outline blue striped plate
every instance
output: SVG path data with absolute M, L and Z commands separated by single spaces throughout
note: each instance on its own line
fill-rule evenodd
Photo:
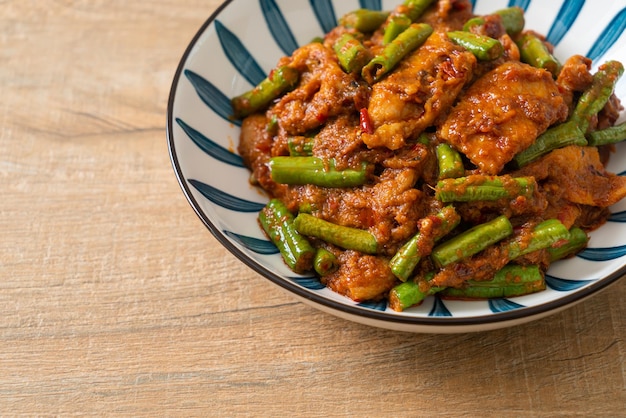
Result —
M 355 303 L 327 289 L 315 277 L 297 276 L 286 267 L 275 249 L 259 228 L 255 218 L 268 197 L 248 184 L 249 174 L 236 152 L 240 123 L 229 119 L 231 110 L 229 98 L 248 90 L 264 78 L 280 58 L 333 27 L 339 16 L 358 8 L 391 10 L 401 0 L 230 0 L 221 5 L 199 30 L 184 53 L 174 78 L 168 105 L 167 135 L 172 164 L 183 191 L 195 211 L 208 228 L 223 245 L 249 267 L 304 302 L 335 315 L 365 324 L 403 331 L 449 333 L 494 329 L 530 321 L 564 309 L 613 283 L 626 273 L 626 200 L 612 207 L 613 215 L 607 224 L 592 234 L 589 247 L 577 257 L 554 264 L 548 273 L 546 291 L 523 297 L 480 302 L 448 301 L 433 296 L 419 306 L 400 313 L 390 310 L 385 303 Z M 480 14 L 515 5 L 526 10 L 527 27 L 545 34 L 556 47 L 555 54 L 563 59 L 575 53 L 592 57 L 595 67 L 607 60 L 616 59 L 626 63 L 626 0 L 603 1 L 601 7 L 588 0 L 543 1 L 539 0 L 476 0 L 472 2 L 476 14 Z M 610 171 L 626 176 L 626 144 L 620 144 L 608 167 Z M 622 79 L 616 89 L 617 95 L 626 100 L 626 80 Z

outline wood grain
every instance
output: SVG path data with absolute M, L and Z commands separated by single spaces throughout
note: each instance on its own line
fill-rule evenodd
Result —
M 605 291 L 561 313 L 536 322 L 504 330 L 460 335 L 424 335 L 393 332 L 352 323 L 320 312 L 296 301 L 237 261 L 206 230 L 183 197 L 170 165 L 165 137 L 166 106 L 171 80 L 183 50 L 204 21 L 220 3 L 215 0 L 12 1 L 0 2 L 0 181 L 0 415 L 251 416 L 624 416 L 626 401 L 626 283 L 623 279 Z

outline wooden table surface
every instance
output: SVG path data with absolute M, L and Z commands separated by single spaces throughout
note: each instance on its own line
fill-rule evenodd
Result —
M 174 71 L 188 42 L 220 2 L 216 0 L 94 0 L 62 1 L 11 0 L 0 2 L 0 181 L 0 275 L 0 415 L 249 416 L 567 416 L 626 416 L 626 280 L 563 312 L 535 322 L 497 331 L 451 335 L 431 335 L 394 332 L 354 323 L 320 312 L 295 300 L 245 266 L 218 244 L 194 213 L 177 184 L 168 155 L 165 130 L 167 100 Z

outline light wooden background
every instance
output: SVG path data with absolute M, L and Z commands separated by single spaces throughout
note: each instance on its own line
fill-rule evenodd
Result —
M 217 0 L 45 0 L 8 0 L 0 2 L 0 320 L 0 415 L 233 416 L 608 416 L 626 416 L 626 280 L 562 313 L 526 325 L 491 332 L 456 335 L 424 335 L 393 332 L 347 322 L 299 303 L 238 262 L 208 233 L 185 200 L 170 166 L 165 137 L 166 106 L 171 80 L 182 53 L 198 28 L 219 4 Z

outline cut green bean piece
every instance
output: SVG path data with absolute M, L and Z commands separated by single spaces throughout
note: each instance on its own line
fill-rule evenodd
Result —
M 491 15 L 496 15 L 500 17 L 500 22 L 507 33 L 511 36 L 515 36 L 523 30 L 525 23 L 524 11 L 519 7 L 514 6 L 508 8 L 502 9 L 495 12 Z M 470 19 L 463 25 L 463 30 L 473 32 L 479 27 L 484 26 L 486 22 L 484 16 L 477 16 Z
M 429 7 L 433 4 L 434 0 L 405 0 L 403 4 L 405 6 L 408 8 L 407 14 L 410 18 L 413 23 L 420 18 Z
M 626 140 L 626 122 L 625 122 L 618 125 L 600 130 L 594 131 L 587 135 L 588 145 L 593 146 L 599 146 L 613 144 Z
M 508 35 L 514 36 L 518 34 L 523 30 L 525 25 L 525 21 L 524 12 L 522 8 L 515 6 L 510 7 L 496 11 L 494 14 L 500 16 L 502 24 L 506 31 Z
M 446 206 L 436 214 L 425 218 L 419 221 L 417 225 L 431 224 L 427 225 L 432 229 L 432 233 L 429 235 L 419 232 L 403 245 L 391 259 L 389 265 L 394 275 L 402 281 L 407 281 L 411 274 L 422 258 L 428 256 L 435 243 L 454 229 L 460 222 L 460 218 L 453 206 Z
M 297 232 L 294 225 L 294 217 L 280 200 L 276 199 L 272 199 L 259 214 L 259 222 L 267 235 L 279 250 L 285 263 L 296 273 L 303 273 L 311 269 L 316 252 L 308 240 Z
M 488 299 L 521 296 L 544 290 L 546 287 L 544 275 L 538 266 L 532 265 L 524 266 L 511 264 L 504 267 L 496 273 L 492 280 L 484 281 L 467 280 L 467 287 L 459 288 L 454 288 L 448 287 L 439 293 L 444 297 L 458 299 Z
M 561 66 L 560 62 L 550 52 L 547 47 L 541 39 L 531 32 L 526 32 L 518 38 L 516 42 L 519 48 L 521 61 L 534 67 L 547 70 L 555 77 L 559 74 Z
M 350 33 L 344 33 L 336 42 L 333 47 L 339 61 L 339 63 L 345 72 L 349 73 L 358 72 L 368 63 L 371 58 L 370 53 L 356 37 Z
M 593 76 L 593 80 L 591 85 L 580 97 L 574 109 L 571 120 L 576 122 L 583 133 L 587 133 L 591 121 L 604 107 L 609 100 L 614 90 L 616 84 L 624 72 L 623 64 L 617 61 L 608 61 L 600 66 L 597 71 Z
M 574 227 L 570 229 L 568 238 L 552 246 L 547 249 L 551 262 L 559 260 L 575 254 L 582 250 L 587 246 L 589 239 L 588 235 L 579 227 Z
M 509 260 L 513 260 L 520 256 L 528 254 L 535 251 L 548 248 L 559 241 L 568 238 L 570 234 L 567 228 L 557 219 L 548 219 L 536 225 L 530 235 L 520 234 L 510 241 L 506 246 Z
M 271 136 L 275 136 L 278 132 L 279 126 L 278 122 L 278 118 L 274 115 L 273 115 L 266 125 L 266 132 Z
M 483 201 L 491 201 L 504 198 L 513 199 L 519 196 L 531 197 L 536 187 L 536 182 L 534 177 L 512 177 L 508 175 L 497 176 L 479 175 L 472 175 L 464 177 L 445 179 L 438 181 L 435 191 L 435 197 L 442 202 L 460 202 Z
M 424 132 L 422 132 L 417 139 L 417 141 L 416 142 L 424 145 L 428 145 L 431 144 L 431 141 L 428 135 Z
M 576 121 L 572 120 L 552 127 L 539 136 L 529 147 L 515 156 L 514 160 L 518 167 L 522 167 L 532 162 L 553 150 L 571 145 L 583 146 L 587 145 L 587 141 L 583 132 L 579 127 Z
M 323 248 L 318 248 L 316 252 L 313 264 L 314 269 L 321 277 L 326 276 L 335 272 L 339 267 L 339 262 L 336 256 L 331 252 Z
M 363 163 L 359 169 L 353 169 L 337 170 L 333 159 L 326 161 L 320 158 L 307 156 L 298 157 L 282 156 L 278 156 L 270 159 L 269 163 L 270 175 L 273 181 L 283 184 L 298 185 L 310 184 L 325 187 L 351 187 L 363 185 L 367 179 L 366 163 Z
M 486 61 L 491 61 L 500 57 L 504 51 L 503 45 L 496 39 L 481 35 L 465 31 L 452 31 L 447 33 L 448 37 L 455 43 L 461 46 L 476 56 L 479 60 Z
M 405 14 L 398 14 L 390 16 L 388 20 L 384 30 L 383 39 L 382 45 L 386 45 L 392 42 L 396 37 L 410 26 L 412 22 L 410 18 Z
M 483 26 L 485 24 L 485 20 L 484 17 L 480 16 L 476 16 L 468 20 L 464 23 L 463 30 L 468 32 L 472 32 L 476 29 L 475 28 Z
M 435 264 L 439 268 L 473 255 L 509 236 L 513 233 L 513 228 L 510 222 L 506 217 L 502 215 L 488 222 L 476 226 L 437 246 L 431 253 L 431 258 Z
M 384 47 L 382 53 L 376 56 L 367 64 L 363 68 L 361 73 L 363 78 L 371 85 L 378 81 L 395 67 L 404 57 L 424 43 L 432 33 L 433 29 L 430 25 L 423 23 L 414 23 L 401 33 L 390 43 Z
M 299 79 L 299 71 L 289 66 L 280 66 L 270 72 L 269 76 L 262 81 L 253 89 L 243 94 L 232 99 L 231 102 L 234 118 L 241 119 L 266 107 L 275 99 L 287 91 L 295 87 Z
M 439 179 L 444 179 L 461 177 L 465 174 L 465 170 L 461 155 L 459 152 L 446 143 L 441 143 L 436 148 L 436 153 L 439 169 Z
M 362 252 L 368 254 L 376 254 L 378 247 L 377 239 L 368 231 L 335 224 L 305 213 L 299 213 L 293 222 L 297 231 L 304 235 L 314 237 L 348 250 L 353 250 Z
M 312 152 L 314 143 L 314 137 L 298 136 L 288 137 L 288 146 L 289 152 L 291 157 L 300 156 L 312 156 Z
M 389 12 L 366 9 L 357 9 L 342 16 L 339 20 L 339 24 L 347 28 L 352 28 L 360 32 L 365 33 L 372 32 L 379 28 L 386 20 L 389 15 Z
M 425 291 L 420 287 L 420 283 L 412 280 L 410 280 L 393 287 L 389 294 L 389 306 L 393 311 L 401 312 L 411 307 L 419 304 L 427 297 L 443 290 L 443 288 L 435 287 L 430 287 Z M 426 282 L 435 275 L 433 273 L 429 273 L 425 279 Z

